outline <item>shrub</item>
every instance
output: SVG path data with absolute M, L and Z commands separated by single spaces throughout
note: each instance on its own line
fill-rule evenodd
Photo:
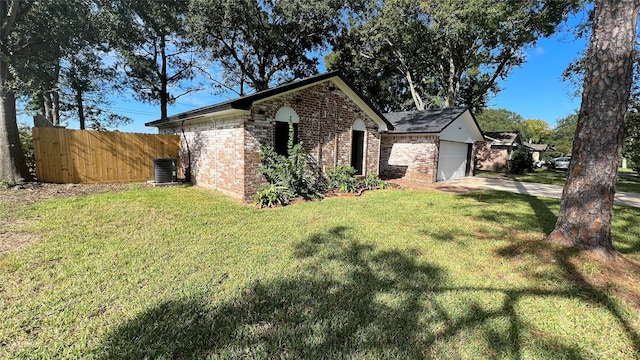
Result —
M 271 185 L 259 191 L 254 198 L 254 202 L 261 207 L 266 206 L 274 206 L 269 204 L 268 200 L 277 197 L 273 194 L 278 193 L 282 199 L 281 203 L 276 203 L 276 205 L 283 205 L 287 203 L 292 199 L 296 197 L 302 197 L 306 199 L 310 199 L 321 198 L 326 187 L 318 171 L 311 170 L 307 162 L 308 155 L 304 149 L 302 143 L 294 144 L 294 131 L 291 118 L 289 124 L 288 156 L 284 156 L 277 153 L 272 147 L 266 146 L 262 146 L 260 152 L 261 165 L 260 171 Z
M 508 173 L 515 174 L 523 174 L 527 172 L 534 172 L 532 154 L 522 147 L 519 147 L 512 152 L 510 160 L 507 161 L 506 170 Z
M 14 181 L 10 180 L 6 180 L 2 179 L 4 180 L 0 180 L 0 190 L 5 190 L 13 187 L 17 185 L 18 184 Z
M 360 188 L 360 184 L 359 180 L 353 177 L 357 171 L 353 167 L 345 165 L 340 164 L 335 169 L 327 171 L 327 176 L 329 180 L 329 188 L 335 190 L 342 192 L 355 192 Z
M 288 204 L 290 200 L 294 198 L 294 194 L 291 192 L 287 186 L 276 184 L 270 184 L 269 186 L 263 189 L 256 194 L 254 198 L 254 204 L 262 208 L 266 206 L 267 207 L 283 206 Z
M 361 189 L 370 189 L 378 188 L 382 189 L 386 187 L 386 183 L 375 174 L 371 174 L 364 178 L 360 179 L 354 177 L 356 171 L 353 167 L 345 165 L 338 165 L 336 168 L 327 172 L 327 176 L 329 180 L 329 188 L 335 190 L 342 192 L 355 192 Z
M 381 189 L 382 189 L 386 188 L 387 184 L 385 181 L 381 180 L 378 176 L 374 174 L 371 174 L 362 180 L 363 187 L 369 190 L 376 189 L 376 188 Z
M 33 143 L 33 137 L 31 128 L 27 124 L 20 123 L 18 126 L 21 147 L 25 157 L 26 164 L 29 169 L 32 175 L 35 175 L 35 161 Z

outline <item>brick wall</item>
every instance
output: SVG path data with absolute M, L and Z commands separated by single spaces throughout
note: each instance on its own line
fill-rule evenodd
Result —
M 185 137 L 181 137 L 180 162 L 186 167 L 188 163 L 187 142 L 191 155 L 191 179 L 194 184 L 219 190 L 235 197 L 244 198 L 244 168 L 243 164 L 244 146 L 244 133 L 242 126 L 244 120 L 240 118 L 230 118 L 226 119 L 213 119 L 184 124 Z M 182 135 L 181 127 L 160 128 L 159 133 Z
M 509 154 L 507 146 L 501 145 L 496 145 L 492 146 L 490 142 L 485 141 L 483 142 L 479 142 L 476 146 L 475 152 L 476 162 L 476 169 L 490 171 L 502 171 L 505 169 Z
M 381 144 L 380 167 L 380 175 L 385 178 L 389 179 L 398 178 L 406 178 L 422 180 L 432 182 L 436 182 L 438 151 L 438 140 L 437 136 L 429 135 L 383 135 Z
M 300 119 L 298 126 L 299 137 L 308 153 L 312 156 L 314 162 L 323 172 L 333 168 L 338 164 L 351 165 L 351 148 L 352 126 L 355 120 L 359 119 L 364 121 L 366 128 L 364 165 L 366 174 L 379 174 L 380 138 L 377 124 L 370 118 L 337 87 L 332 91 L 328 88 L 334 85 L 329 80 L 316 85 L 288 93 L 254 104 L 251 110 L 251 115 L 245 118 L 213 119 L 191 123 L 185 123 L 185 134 L 191 151 L 192 183 L 218 189 L 250 203 L 260 184 L 267 184 L 260 172 L 259 151 L 262 144 L 274 146 L 275 115 L 281 107 L 292 107 Z M 181 134 L 181 127 L 160 128 L 160 134 Z M 181 146 L 181 162 L 187 164 L 186 145 L 183 138 Z
M 316 85 L 286 94 L 253 105 L 251 118 L 245 121 L 246 136 L 245 149 L 245 171 L 247 178 L 245 186 L 245 198 L 250 199 L 255 192 L 255 184 L 264 183 L 264 178 L 259 172 L 259 148 L 261 144 L 274 145 L 275 116 L 279 109 L 286 107 L 292 108 L 300 118 L 298 125 L 299 138 L 305 149 L 313 159 L 313 163 L 325 172 L 340 164 L 351 165 L 351 155 L 352 125 L 358 119 L 363 120 L 366 127 L 365 152 L 365 174 L 378 174 L 380 138 L 377 124 L 363 112 L 340 89 L 328 90 L 334 84 L 328 81 Z

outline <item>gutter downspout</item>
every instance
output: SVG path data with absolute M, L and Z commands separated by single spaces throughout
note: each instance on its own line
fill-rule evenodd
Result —
M 187 150 L 187 166 L 185 170 L 185 181 L 187 182 L 191 182 L 191 154 L 188 141 L 187 140 L 184 129 L 184 124 L 185 120 L 183 120 L 181 124 L 181 130 L 182 134 Z

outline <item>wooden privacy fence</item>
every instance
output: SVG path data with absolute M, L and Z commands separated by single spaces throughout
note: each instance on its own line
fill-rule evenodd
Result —
M 154 178 L 153 158 L 179 158 L 180 137 L 176 135 L 161 135 L 114 132 L 105 132 L 81 130 L 72 130 L 60 128 L 33 127 L 34 152 L 36 167 L 36 175 L 39 181 L 57 183 L 97 183 L 145 181 Z

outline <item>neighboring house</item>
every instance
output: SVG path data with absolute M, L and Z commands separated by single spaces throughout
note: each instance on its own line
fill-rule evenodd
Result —
M 158 128 L 160 134 L 176 134 L 182 136 L 180 162 L 193 183 L 213 188 L 250 202 L 260 185 L 267 183 L 260 171 L 260 147 L 267 144 L 280 153 L 286 152 L 289 124 L 291 119 L 297 137 L 311 157 L 316 168 L 324 172 L 341 164 L 352 165 L 360 176 L 375 174 L 390 177 L 416 177 L 434 181 L 469 174 L 470 145 L 482 135 L 471 113 L 467 109 L 442 110 L 442 121 L 435 121 L 437 112 L 426 117 L 435 120 L 432 125 L 416 120 L 412 126 L 412 120 L 397 121 L 396 117 L 390 122 L 370 102 L 336 71 L 283 85 L 236 99 L 186 112 L 145 124 Z M 397 171 L 404 166 L 405 172 Z
M 479 145 L 476 152 L 476 169 L 490 171 L 503 171 L 507 162 L 510 158 L 512 153 L 518 146 L 522 146 L 522 137 L 518 131 L 511 132 L 484 132 L 484 142 Z
M 525 146 L 529 148 L 532 154 L 533 162 L 537 162 L 541 160 L 545 152 L 551 150 L 551 148 L 548 144 L 544 144 L 526 143 Z
M 444 109 L 389 113 L 384 115 L 395 128 L 382 136 L 381 167 L 381 176 L 388 178 L 394 178 L 403 177 L 424 180 L 431 182 L 454 179 L 471 175 L 473 170 L 472 151 L 474 143 L 482 140 L 482 133 L 472 113 L 466 108 L 446 108 Z

